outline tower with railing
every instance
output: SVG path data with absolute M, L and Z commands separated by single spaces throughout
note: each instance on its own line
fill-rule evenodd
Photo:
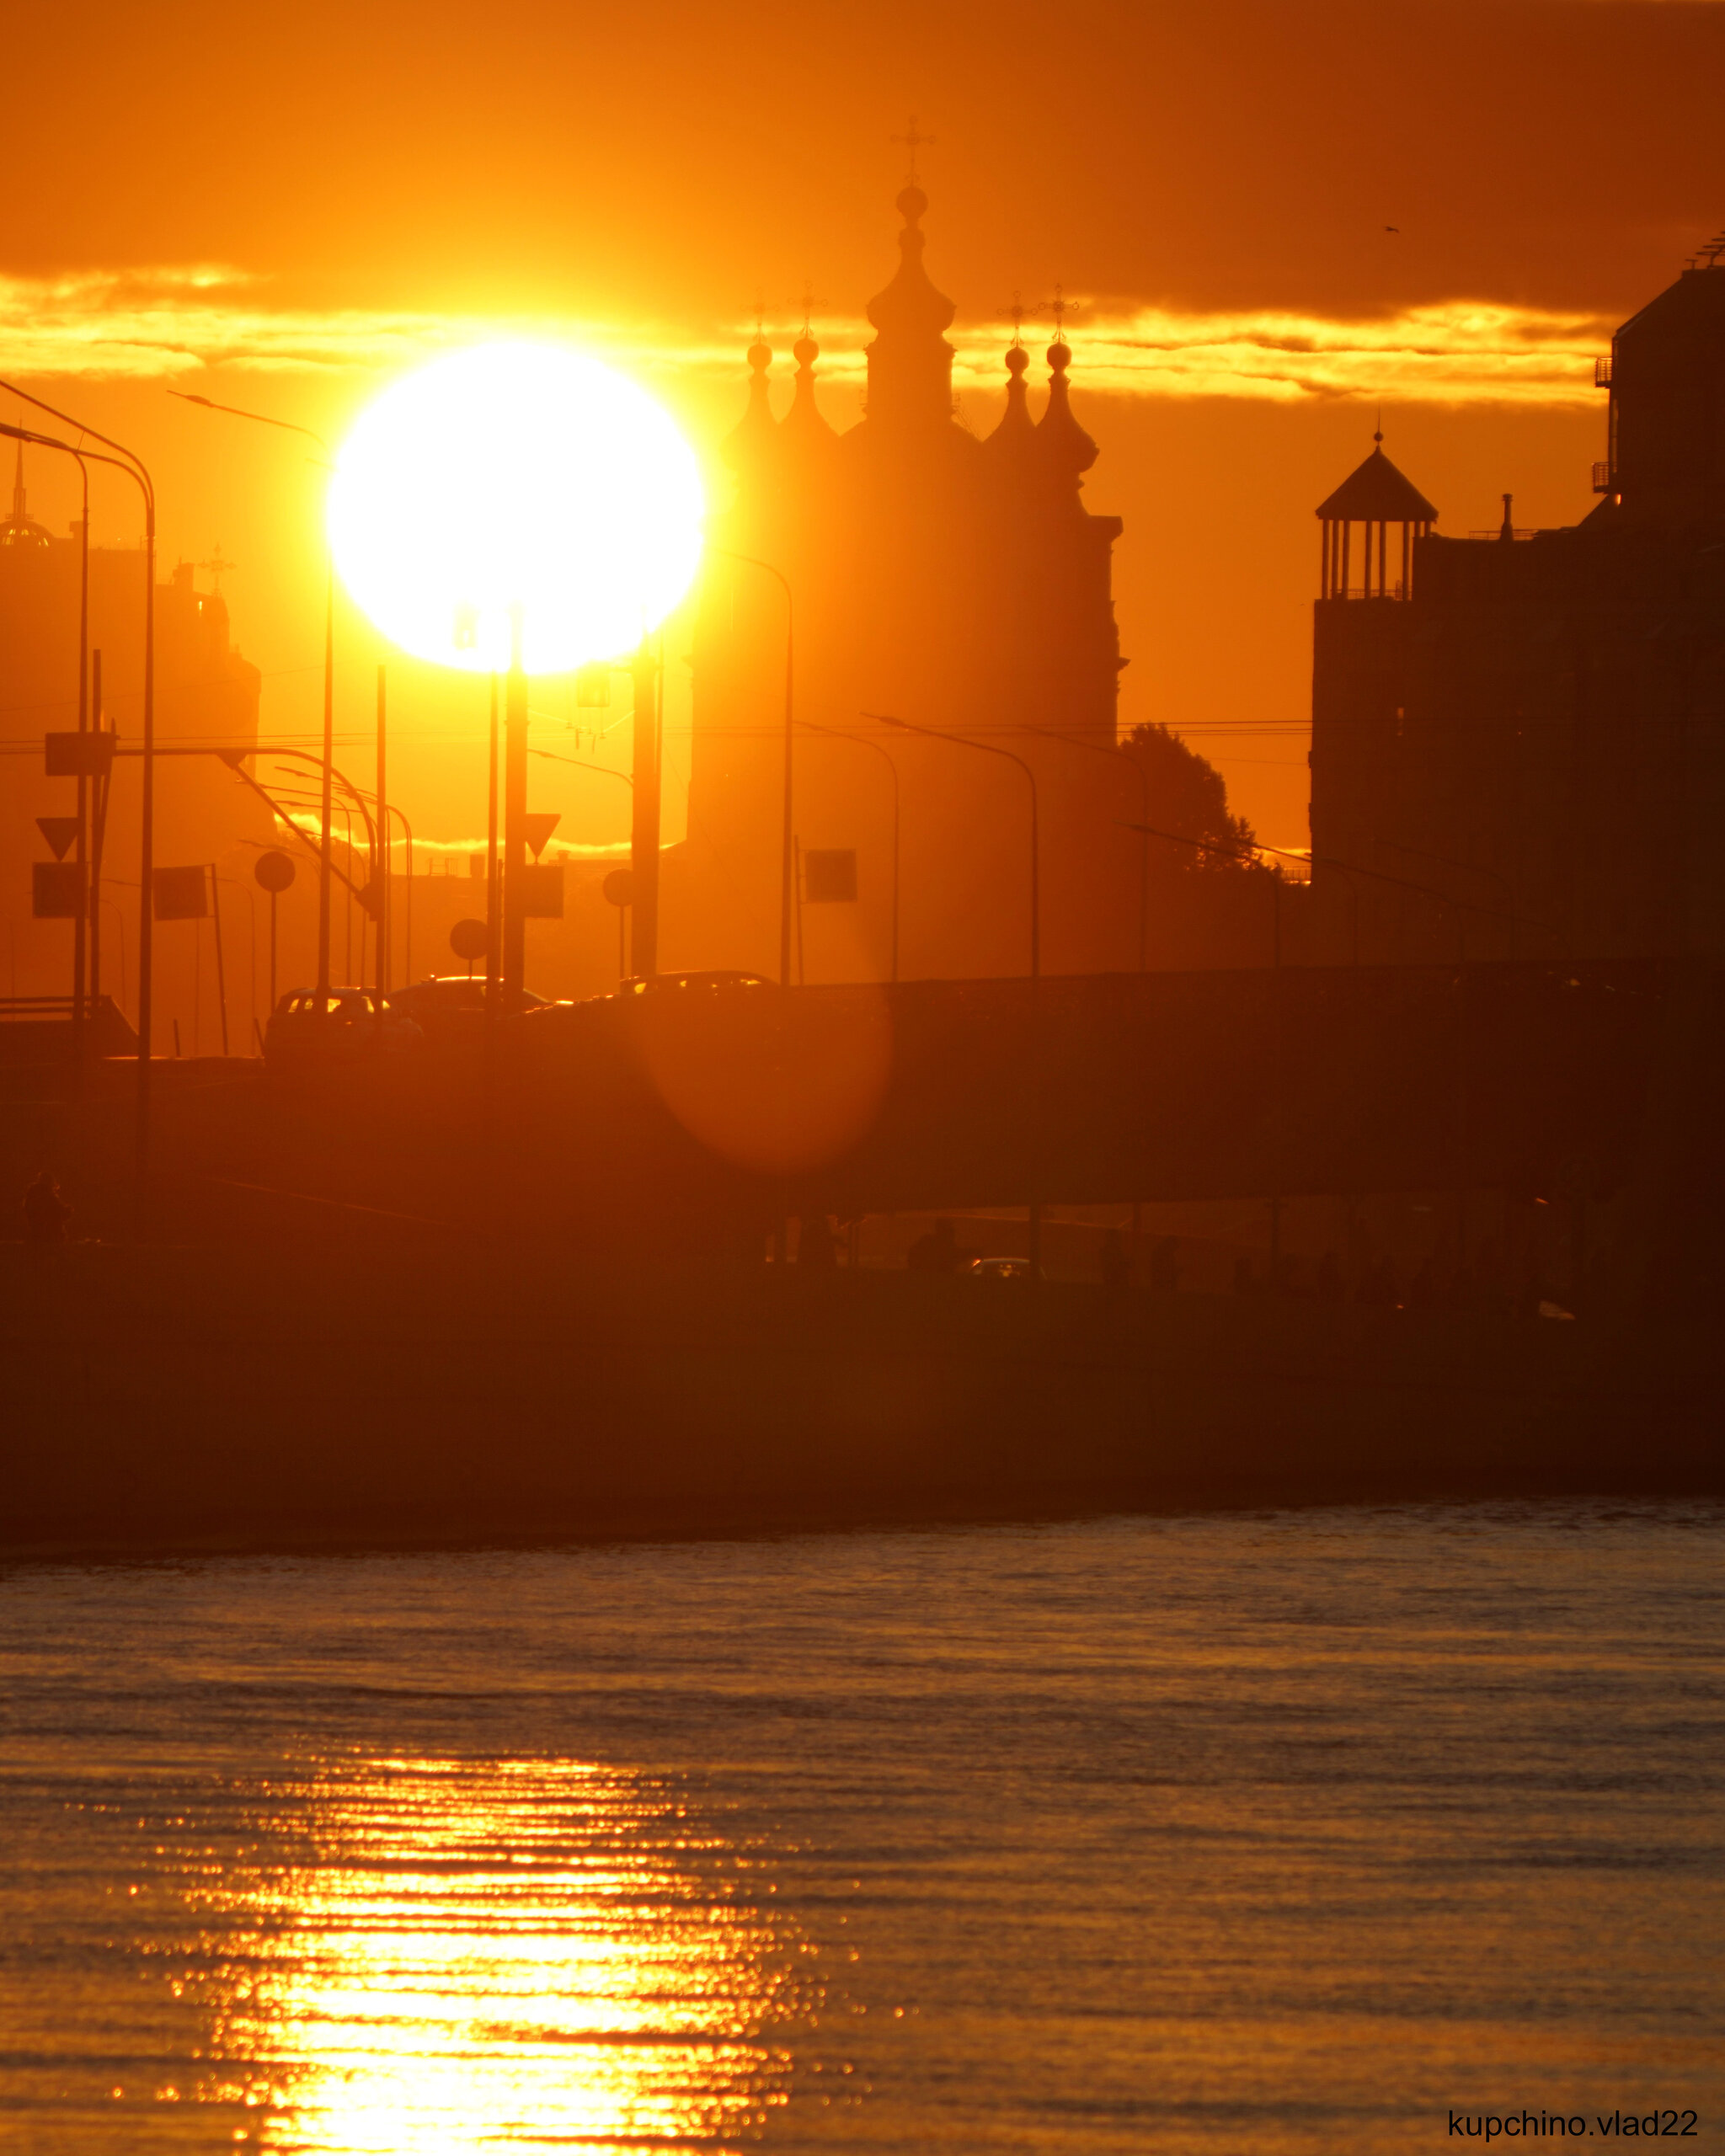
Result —
M 1317 510 L 1322 533 L 1321 597 L 1324 600 L 1407 599 L 1412 595 L 1415 542 L 1430 532 L 1439 512 L 1383 453 L 1381 430 L 1374 433 L 1374 451 Z

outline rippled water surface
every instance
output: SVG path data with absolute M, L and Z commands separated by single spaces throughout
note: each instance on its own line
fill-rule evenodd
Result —
M 1576 1506 L 1188 1518 L 668 1546 L 15 1569 L 0 1581 L 0 2145 L 48 2156 L 227 2149 L 441 2155 L 522 2148 L 1126 2152 L 1402 2151 L 1446 2142 L 1448 2110 L 1698 2111 L 1691 2148 L 1725 2146 L 1721 2026 L 1725 1517 L 1712 1508 Z

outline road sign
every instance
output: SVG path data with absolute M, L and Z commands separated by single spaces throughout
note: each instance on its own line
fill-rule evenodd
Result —
M 486 957 L 489 949 L 489 937 L 487 924 L 483 921 L 469 918 L 457 921 L 450 931 L 450 944 L 457 956 L 470 965 Z
M 33 916 L 38 919 L 76 918 L 78 912 L 79 873 L 76 862 L 39 862 L 33 863 Z
M 37 825 L 53 852 L 56 862 L 63 861 L 77 837 L 79 820 L 75 815 L 36 818 Z
M 618 868 L 608 873 L 603 880 L 601 886 L 602 894 L 607 902 L 620 909 L 632 905 L 633 891 L 633 871 L 627 868 Z
M 563 867 L 562 863 L 531 865 L 524 873 L 524 894 L 523 918 L 562 918 L 563 915 Z
M 45 776 L 103 777 L 109 771 L 114 753 L 115 737 L 110 729 L 98 728 L 83 731 L 51 732 L 45 735 Z
M 152 878 L 153 916 L 158 921 L 200 919 L 208 916 L 208 870 L 205 865 L 155 868 Z
M 522 828 L 536 862 L 560 820 L 560 814 L 553 812 L 530 812 L 524 816 Z
M 809 849 L 804 852 L 804 896 L 806 903 L 855 903 L 857 897 L 857 855 L 854 850 Z
M 259 886 L 273 895 L 286 891 L 295 882 L 296 864 L 291 856 L 282 851 L 272 849 L 260 854 L 254 866 L 254 877 Z

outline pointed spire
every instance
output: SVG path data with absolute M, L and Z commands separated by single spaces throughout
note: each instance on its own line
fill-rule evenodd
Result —
M 1062 488 L 1069 488 L 1075 495 L 1081 483 L 1081 475 L 1097 461 L 1097 446 L 1072 416 L 1066 373 L 1073 355 L 1063 339 L 1048 348 L 1047 357 L 1051 370 L 1048 407 L 1036 429 L 1037 444 L 1049 476 Z
M 17 446 L 11 516 L 0 524 L 0 547 L 44 550 L 52 544 L 49 531 L 29 517 L 24 477 L 23 444 L 20 440 Z
M 728 464 L 737 472 L 756 463 L 775 442 L 778 430 L 772 415 L 767 373 L 774 355 L 759 330 L 746 355 L 751 371 L 748 404 L 742 419 L 721 446 L 721 452 Z
M 1514 542 L 1515 536 L 1515 530 L 1513 520 L 1513 494 L 1506 492 L 1502 495 L 1503 507 L 1503 517 L 1498 537 L 1501 542 Z
M 954 318 L 955 304 L 932 286 L 921 263 L 925 241 L 920 222 L 929 205 L 924 191 L 913 180 L 896 197 L 905 227 L 900 236 L 900 266 L 892 281 L 868 303 L 867 312 L 878 334 L 868 349 L 868 381 L 867 416 L 871 430 L 919 430 L 951 425 L 953 348 L 943 334 Z

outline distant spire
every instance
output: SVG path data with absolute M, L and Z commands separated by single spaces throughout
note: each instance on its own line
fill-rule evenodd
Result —
M 1075 496 L 1081 482 L 1081 475 L 1094 464 L 1098 452 L 1096 443 L 1080 425 L 1071 413 L 1066 372 L 1073 355 L 1064 341 L 1057 341 L 1048 349 L 1047 358 L 1051 370 L 1048 407 L 1035 430 L 1038 446 L 1049 475 L 1063 488 L 1069 487 Z
M 953 348 L 943 334 L 954 318 L 955 305 L 931 284 L 922 264 L 924 237 L 920 222 L 929 205 L 922 189 L 913 180 L 897 196 L 897 206 L 905 221 L 899 242 L 902 260 L 895 277 L 868 304 L 868 316 L 878 333 L 868 349 L 868 380 L 867 419 L 871 430 L 920 430 L 951 425 Z
M 721 453 L 734 471 L 756 462 L 776 440 L 778 428 L 772 416 L 767 372 L 774 355 L 757 326 L 757 335 L 745 355 L 751 371 L 747 408 L 740 422 L 721 446 Z
M 1500 542 L 1513 542 L 1515 536 L 1513 517 L 1513 494 L 1506 492 L 1502 495 L 1503 507 L 1503 518 L 1498 535 Z

